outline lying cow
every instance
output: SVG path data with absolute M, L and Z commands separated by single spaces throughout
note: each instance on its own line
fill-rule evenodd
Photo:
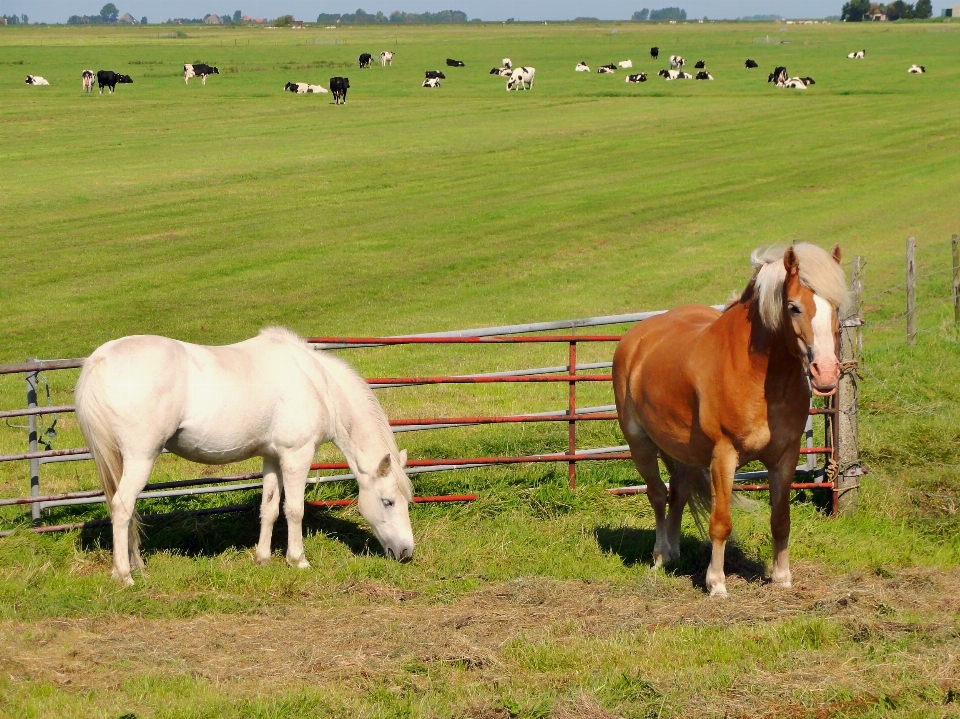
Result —
M 425 79 L 446 79 L 444 73 L 440 71 L 425 71 Z
M 388 65 L 392 66 L 392 60 L 394 56 L 394 53 L 389 51 L 382 51 L 380 54 L 380 63 L 383 68 Z
M 464 67 L 465 63 L 463 61 L 447 58 L 446 61 L 446 65 L 452 67 Z
M 618 64 L 619 67 L 625 69 L 629 69 L 633 67 L 632 61 L 628 59 L 629 60 L 620 61 Z
M 287 82 L 284 88 L 285 91 L 289 91 L 298 94 L 321 94 L 328 93 L 328 90 L 319 85 L 311 85 L 306 83 L 292 82 Z
M 372 55 L 368 53 L 362 53 L 358 59 L 359 67 L 362 69 L 366 69 L 371 67 Z
M 440 80 L 437 78 L 430 78 L 424 80 L 422 84 L 422 88 L 440 88 Z
M 655 46 L 650 48 L 650 56 L 654 59 L 658 59 L 659 53 L 659 48 Z
M 925 74 L 925 66 L 919 66 L 914 64 L 906 71 L 910 74 Z
M 95 75 L 93 71 L 89 70 L 82 70 L 82 85 L 84 93 L 88 93 L 92 92 L 94 83 Z
M 43 86 L 48 86 L 49 82 L 41 76 L 28 75 L 24 83 L 30 85 Z
M 865 59 L 865 50 L 859 50 L 861 51 L 852 52 L 847 54 L 847 59 Z
M 800 89 L 804 90 L 807 89 L 807 84 L 802 78 L 794 77 L 777 84 L 777 87 L 789 89 Z
M 647 81 L 647 77 L 646 73 L 639 73 L 637 74 L 632 74 L 627 77 L 625 81 L 628 83 L 639 83 Z
M 702 60 L 700 60 L 695 63 L 694 69 L 705 69 L 705 62 Z
M 783 66 L 778 66 L 768 77 L 768 82 L 772 82 L 778 85 L 784 82 L 788 79 L 787 69 Z
M 529 67 L 520 67 L 514 69 L 506 85 L 506 90 L 509 91 L 519 86 L 519 89 L 532 89 L 534 82 L 535 72 L 535 68 Z
M 338 76 L 330 79 L 329 85 L 335 101 L 335 104 L 345 104 L 348 89 L 350 87 L 348 78 Z
M 589 66 L 584 62 L 580 62 L 576 65 L 575 70 L 577 72 L 590 72 Z
M 114 93 L 116 84 L 132 84 L 134 80 L 128 75 L 115 73 L 112 71 L 107 71 L 101 70 L 97 72 L 97 81 L 101 96 L 105 87 L 109 89 L 110 94 Z
M 184 64 L 184 80 L 187 85 L 190 77 L 200 77 L 203 86 L 208 75 L 220 75 L 218 68 L 216 67 L 198 63 L 199 64 Z
M 753 60 L 748 58 L 745 62 L 745 68 L 750 69 L 759 68 L 758 63 L 757 63 Z
M 608 65 L 603 65 L 598 68 L 598 74 L 614 74 L 617 68 L 614 64 L 606 64 Z
M 668 81 L 679 79 L 693 79 L 693 76 L 680 70 L 672 70 L 663 69 L 657 74 L 662 77 L 663 77 Z
M 512 72 L 512 68 L 508 67 L 501 67 L 497 68 L 492 68 L 489 74 L 493 75 L 495 74 L 504 77 L 508 77 Z
M 670 55 L 670 69 L 678 69 L 682 68 L 685 64 L 685 59 L 678 55 Z
M 707 80 L 712 81 L 714 79 L 710 73 L 704 70 L 702 70 L 696 73 L 695 80 Z

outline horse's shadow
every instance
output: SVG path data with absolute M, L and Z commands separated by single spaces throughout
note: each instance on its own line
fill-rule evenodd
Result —
M 169 515 L 154 519 L 148 516 L 143 517 L 143 535 L 141 543 L 144 555 L 167 551 L 190 557 L 212 557 L 228 551 L 252 550 L 258 542 L 260 525 L 258 507 L 252 507 L 248 510 L 226 514 L 194 515 L 185 513 Z M 342 543 L 356 556 L 382 555 L 381 546 L 373 534 L 356 522 L 342 518 L 332 511 L 324 509 L 308 508 L 303 518 L 303 532 L 305 538 L 318 534 L 324 534 Z M 112 529 L 109 525 L 82 529 L 80 539 L 81 547 L 86 551 L 112 546 Z M 271 545 L 272 552 L 285 552 L 288 534 L 285 517 L 281 514 L 274 527 Z
M 656 537 L 655 530 L 626 527 L 599 526 L 594 529 L 595 539 L 602 550 L 620 556 L 624 565 L 629 567 L 639 564 L 652 565 L 652 555 Z M 706 591 L 705 577 L 711 558 L 711 545 L 696 536 L 682 534 L 680 542 L 680 558 L 665 567 L 666 572 L 675 576 L 688 576 L 694 586 Z M 728 541 L 725 554 L 724 568 L 725 574 L 738 576 L 748 582 L 768 582 L 765 563 L 757 558 L 746 556 L 738 545 Z

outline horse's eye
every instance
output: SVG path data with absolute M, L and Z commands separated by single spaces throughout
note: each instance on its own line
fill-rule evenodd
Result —
M 385 508 L 390 508 L 394 506 L 395 502 L 393 499 L 384 498 L 383 500 L 382 498 L 382 503 Z
M 790 312 L 793 314 L 798 315 L 802 313 L 801 308 L 796 304 L 791 302 L 789 305 Z

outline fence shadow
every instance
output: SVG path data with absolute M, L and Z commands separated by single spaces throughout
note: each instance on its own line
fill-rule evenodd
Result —
M 625 566 L 634 566 L 638 564 L 651 565 L 655 539 L 655 530 L 630 527 L 599 526 L 594 529 L 594 536 L 602 551 L 618 555 Z M 666 567 L 665 571 L 674 576 L 688 576 L 694 586 L 706 591 L 705 576 L 711 557 L 711 544 L 694 535 L 682 534 L 680 544 L 680 559 Z M 747 557 L 734 541 L 728 541 L 725 554 L 724 570 L 726 574 L 738 576 L 751 583 L 768 581 L 765 563 L 757 557 Z

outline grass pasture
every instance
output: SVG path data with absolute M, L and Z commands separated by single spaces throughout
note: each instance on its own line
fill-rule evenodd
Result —
M 693 526 L 686 527 L 682 562 L 663 573 L 649 569 L 654 523 L 645 497 L 613 498 L 602 490 L 636 480 L 623 462 L 581 468 L 581 488 L 569 494 L 563 468 L 535 467 L 456 472 L 417 479 L 418 494 L 479 491 L 475 504 L 412 508 L 418 557 L 402 567 L 381 557 L 354 509 L 307 513 L 309 572 L 283 565 L 284 528 L 278 523 L 273 565 L 254 567 L 255 512 L 178 521 L 147 528 L 147 572 L 128 590 L 109 580 L 109 536 L 99 531 L 35 537 L 22 509 L 0 508 L 1 529 L 22 529 L 0 541 L 0 715 L 14 717 L 556 717 L 940 717 L 960 714 L 960 337 L 951 322 L 949 236 L 960 231 L 960 103 L 956 24 L 635 26 L 613 25 L 264 30 L 135 28 L 0 28 L 0 337 L 0 362 L 86 355 L 108 338 L 152 332 L 207 344 L 235 342 L 270 324 L 283 324 L 305 335 L 394 334 L 657 309 L 688 302 L 720 303 L 746 282 L 752 248 L 798 237 L 867 258 L 861 419 L 862 455 L 873 472 L 863 480 L 859 513 L 826 519 L 814 497 L 798 495 L 793 508 L 794 591 L 778 591 L 763 582 L 771 554 L 766 509 L 735 513 L 736 545 L 728 550 L 729 600 L 711 602 L 700 589 L 708 557 Z M 484 371 L 563 362 L 562 349 L 478 348 L 373 349 L 347 355 L 367 375 Z M 565 388 L 449 387 L 381 392 L 391 417 L 561 409 Z M 539 425 L 404 434 L 399 442 L 416 458 L 560 450 L 565 428 Z M 903 244 L 909 234 L 918 238 L 920 336 L 912 349 L 903 342 Z M 647 51 L 706 60 L 715 82 L 663 82 Z M 68 463 L 43 467 L 44 492 L 94 488 L 92 466 Z M 347 105 L 281 91 L 287 80 L 326 84 L 336 74 L 352 80 Z M 504 80 L 486 73 L 504 57 L 538 69 L 534 91 L 505 93 Z M 82 68 L 129 73 L 135 80 L 110 97 L 80 93 Z M 578 60 L 595 67 L 627 58 L 651 77 L 644 85 L 572 70 Z M 260 500 L 252 493 L 143 504 L 146 513 Z M 765 78 L 776 64 L 817 81 L 807 92 L 776 90 Z M 0 497 L 27 493 L 26 467 L 0 465 Z M 164 457 L 152 480 L 189 478 L 207 470 Z M 0 409 L 23 406 L 22 378 L 0 377 Z M 50 373 L 51 402 L 68 405 L 76 372 Z M 582 447 L 621 443 L 614 426 L 581 428 Z M 97 507 L 51 509 L 46 521 L 79 521 L 107 516 Z M 217 64 L 222 75 L 183 86 L 182 63 Z M 356 69 L 359 53 L 395 50 L 393 68 Z M 0 424 L 0 453 L 25 451 L 25 432 Z M 83 442 L 71 415 L 58 419 L 56 449 Z M 448 78 L 437 91 L 419 88 L 426 69 L 444 69 Z M 607 387 L 581 388 L 582 405 L 610 402 Z M 580 348 L 582 362 L 609 359 L 611 347 Z M 315 489 L 317 497 L 351 496 L 350 486 Z M 26 73 L 46 76 L 51 87 L 25 86 Z M 905 74 L 912 62 L 928 67 L 924 77 Z M 462 70 L 442 66 L 446 56 L 465 60 Z M 862 47 L 866 61 L 845 60 L 846 52 Z

